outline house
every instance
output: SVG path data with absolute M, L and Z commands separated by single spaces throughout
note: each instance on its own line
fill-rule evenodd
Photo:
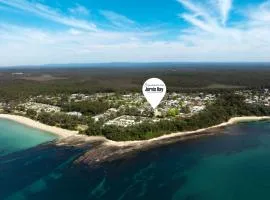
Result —
M 65 113 L 70 116 L 74 116 L 78 117 L 78 118 L 82 116 L 82 113 L 78 112 L 67 112 L 69 113 Z

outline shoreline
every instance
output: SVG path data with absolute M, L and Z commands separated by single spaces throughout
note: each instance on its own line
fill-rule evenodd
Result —
M 124 159 L 129 156 L 133 156 L 135 152 L 140 152 L 144 151 L 148 149 L 170 144 L 189 139 L 193 139 L 207 135 L 214 135 L 219 133 L 218 129 L 235 124 L 242 122 L 258 121 L 265 120 L 270 120 L 270 116 L 256 117 L 258 116 L 251 116 L 247 117 L 236 117 L 232 118 L 226 122 L 210 127 L 196 130 L 194 131 L 189 131 L 174 133 L 147 140 L 139 141 L 128 141 L 118 142 L 109 140 L 103 137 L 103 142 L 94 148 L 92 148 L 84 154 L 84 155 L 77 159 L 75 163 L 81 163 L 85 164 L 89 166 L 97 166 L 104 162 L 108 162 L 113 161 L 119 159 Z
M 203 132 L 210 131 L 214 129 L 223 127 L 231 125 L 242 122 L 257 121 L 266 120 L 270 120 L 270 116 L 260 116 L 262 117 L 254 116 L 250 116 L 234 117 L 227 121 L 217 125 L 192 131 L 187 131 L 172 133 L 158 137 L 147 140 L 129 141 L 116 141 L 110 140 L 102 136 L 93 136 L 79 135 L 77 131 L 73 131 L 57 127 L 47 125 L 42 123 L 23 116 L 7 114 L 0 114 L 0 119 L 5 119 L 13 121 L 27 126 L 33 128 L 37 129 L 57 135 L 61 139 L 70 137 L 74 136 L 78 137 L 82 139 L 86 142 L 97 141 L 102 141 L 105 146 L 127 147 L 140 145 L 147 145 L 169 139 L 174 139 L 179 138 L 185 136 L 191 136 Z
M 0 119 L 4 119 L 16 122 L 23 125 L 46 132 L 53 134 L 59 137 L 60 138 L 65 138 L 78 135 L 78 131 L 73 131 L 64 129 L 57 127 L 47 125 L 37 121 L 31 119 L 23 116 L 7 114 L 0 114 Z
M 105 145 L 111 146 L 110 145 L 121 147 L 138 145 L 142 145 L 144 144 L 148 145 L 152 144 L 156 142 L 161 142 L 162 140 L 171 139 L 175 139 L 180 138 L 186 136 L 191 136 L 196 134 L 205 132 L 220 128 L 239 123 L 244 122 L 260 121 L 265 120 L 270 120 L 270 116 L 244 116 L 240 117 L 234 117 L 230 119 L 226 122 L 224 122 L 220 124 L 205 128 L 199 129 L 192 131 L 187 131 L 172 133 L 154 138 L 148 140 L 132 141 L 114 141 L 106 139 Z
M 270 116 L 265 116 L 259 117 L 255 116 L 237 117 L 232 118 L 226 122 L 213 126 L 192 131 L 186 131 L 174 133 L 169 134 L 147 140 L 135 141 L 113 141 L 108 139 L 103 136 L 90 136 L 82 135 L 78 134 L 78 131 L 72 131 L 56 127 L 49 126 L 33 120 L 26 117 L 14 115 L 6 114 L 0 114 L 0 119 L 5 119 L 9 120 L 14 121 L 23 125 L 44 131 L 59 136 L 54 145 L 63 146 L 90 147 L 85 153 L 74 161 L 74 163 L 80 163 L 85 164 L 89 166 L 95 166 L 100 164 L 104 162 L 116 160 L 122 158 L 126 156 L 132 156 L 134 152 L 142 151 L 159 146 L 173 143 L 184 140 L 189 139 L 200 137 L 206 135 L 213 135 L 219 132 L 217 129 L 226 127 L 227 126 L 242 122 L 258 121 L 265 120 L 270 120 Z

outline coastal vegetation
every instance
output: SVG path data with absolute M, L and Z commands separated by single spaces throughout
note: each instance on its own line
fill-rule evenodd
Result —
M 65 114 L 59 113 L 52 114 L 50 113 L 43 112 L 38 115 L 36 120 L 37 120 L 45 124 L 47 124 L 51 126 L 57 126 L 66 129 L 72 130 L 76 130 L 77 125 L 80 123 L 80 119 L 75 116 L 70 116 Z
M 187 68 L 173 65 L 165 67 L 137 68 L 110 68 L 56 69 L 17 69 L 2 69 L 0 79 L 0 112 L 18 115 L 22 115 L 49 125 L 72 130 L 79 130 L 81 134 L 92 135 L 101 135 L 113 140 L 123 141 L 128 140 L 144 140 L 175 132 L 195 130 L 215 125 L 226 121 L 232 117 L 241 116 L 256 116 L 269 115 L 270 101 L 269 85 L 270 79 L 270 70 L 264 66 L 257 68 L 227 68 L 215 68 L 211 66 L 195 66 Z M 154 112 L 141 94 L 141 84 L 149 77 L 158 77 L 164 80 L 168 87 L 168 92 L 163 101 Z M 57 78 L 46 78 L 48 74 Z
M 78 118 L 77 116 L 72 116 L 62 113 L 53 113 L 43 112 L 37 113 L 36 111 L 29 109 L 28 111 L 27 109 L 26 115 L 27 117 L 40 122 L 44 124 L 46 124 L 50 126 L 56 126 L 64 129 L 73 130 L 77 130 L 78 126 L 78 125 L 87 123 L 87 118 L 85 117 Z
M 245 88 L 257 88 L 268 87 L 270 82 L 270 75 L 269 64 L 254 64 L 248 67 L 231 65 L 224 67 L 220 63 L 216 66 L 212 64 L 188 64 L 184 65 L 169 63 L 162 66 L 151 65 L 142 67 L 121 67 L 115 66 L 111 67 L 71 68 L 41 68 L 37 69 L 31 68 L 14 68 L 0 69 L 0 101 L 5 102 L 21 101 L 30 96 L 63 94 L 84 93 L 93 94 L 97 92 L 115 92 L 122 93 L 135 91 L 140 93 L 142 84 L 148 77 L 158 77 L 162 79 L 168 87 L 168 91 L 184 92 L 205 91 L 216 91 L 221 92 L 225 90 L 235 90 Z M 58 78 L 54 79 L 38 79 L 35 77 L 48 77 L 49 75 Z
M 103 126 L 99 123 L 95 123 L 94 121 L 90 121 L 88 125 L 89 128 L 85 131 L 81 132 L 82 134 L 93 135 L 102 135 L 109 139 L 117 141 L 144 140 L 153 138 L 174 132 L 187 131 L 191 131 L 212 126 L 216 125 L 229 120 L 230 118 L 240 116 L 265 116 L 270 115 L 270 108 L 262 105 L 252 105 L 245 103 L 244 98 L 241 96 L 233 94 L 224 94 L 217 98 L 215 103 L 208 105 L 206 109 L 198 114 L 194 115 L 189 118 L 177 118 L 170 120 L 162 120 L 158 122 L 144 122 L 140 124 L 128 127 L 122 127 L 110 125 L 111 126 Z
M 67 103 L 62 106 L 62 110 L 68 112 L 73 111 L 80 112 L 85 115 L 96 115 L 104 112 L 111 107 L 109 105 L 106 101 L 98 100 L 100 101 L 84 101 Z

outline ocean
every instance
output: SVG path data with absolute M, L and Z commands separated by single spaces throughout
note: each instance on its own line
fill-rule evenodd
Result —
M 78 163 L 74 163 L 74 160 L 84 153 L 86 149 L 54 145 L 55 137 L 47 133 L 41 132 L 7 120 L 0 120 L 0 178 L 0 199 L 17 200 L 53 200 L 68 199 L 111 200 L 171 200 L 208 200 L 212 199 L 225 200 L 239 200 L 270 199 L 270 122 L 266 121 L 242 123 L 219 130 L 217 134 L 179 142 L 135 153 L 124 158 L 94 166 L 88 166 Z
M 42 132 L 36 129 L 30 128 L 28 127 L 12 121 L 4 119 L 0 119 L 0 156 L 1 156 L 17 151 L 33 147 L 39 144 L 56 139 L 57 137 L 52 134 Z

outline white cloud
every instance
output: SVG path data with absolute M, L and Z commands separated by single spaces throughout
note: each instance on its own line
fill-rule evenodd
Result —
M 105 10 L 101 10 L 100 13 L 106 18 L 114 25 L 121 28 L 130 27 L 135 25 L 136 24 L 135 21 L 132 20 L 123 15 L 121 15 L 112 11 Z
M 188 14 L 182 14 L 181 17 L 192 24 L 196 27 L 197 27 L 205 31 L 210 32 L 215 32 L 218 28 L 216 24 L 214 23 L 206 22 L 197 18 L 196 16 Z
M 268 22 L 269 24 L 270 20 L 270 1 L 267 1 L 265 2 L 258 7 L 259 8 L 255 10 L 251 9 L 248 10 L 248 14 L 250 18 L 257 22 L 267 23 Z
M 28 12 L 39 16 L 44 18 L 64 25 L 89 31 L 96 31 L 96 25 L 87 21 L 83 20 L 75 19 L 77 18 L 67 16 L 61 13 L 61 12 L 51 8 L 43 4 L 39 3 L 30 2 L 26 0 L 11 0 L 13 1 L 5 0 L 0 0 L 0 3 L 10 6 L 14 8 Z
M 1 65 L 45 64 L 48 63 L 73 63 L 96 62 L 117 62 L 121 61 L 125 62 L 174 61 L 219 61 L 223 62 L 228 61 L 270 61 L 269 56 L 269 40 L 267 37 L 269 29 L 264 31 L 252 29 L 246 32 L 238 32 L 238 30 L 229 30 L 222 35 L 199 31 L 194 31 L 187 35 L 183 35 L 176 41 L 151 41 L 148 36 L 134 32 L 110 32 L 106 31 L 94 32 L 81 32 L 74 29 L 66 31 L 56 32 L 47 32 L 36 29 L 28 29 L 20 27 L 7 27 L 0 27 L 0 45 Z M 263 37 L 266 41 L 262 40 Z
M 231 2 L 223 0 L 222 4 L 218 4 L 208 7 L 189 1 L 187 6 L 186 0 L 178 0 L 189 10 L 190 14 L 183 13 L 180 16 L 192 25 L 192 27 L 185 29 L 179 37 L 181 41 L 195 49 L 201 47 L 204 52 L 197 51 L 194 56 L 199 57 L 203 55 L 206 58 L 212 57 L 212 60 L 218 60 L 223 59 L 229 61 L 270 61 L 270 37 L 270 29 L 269 20 L 267 24 L 269 13 L 268 7 L 270 0 L 260 5 L 249 10 L 247 18 L 239 23 L 229 27 L 225 26 L 227 19 L 228 19 L 231 7 Z M 221 13 L 222 19 L 220 23 L 218 12 L 212 12 L 215 7 L 220 9 L 219 15 Z
M 89 15 L 90 13 L 90 11 L 85 7 L 79 4 L 76 4 L 76 6 L 72 8 L 70 8 L 68 9 L 70 13 L 71 13 L 75 15 Z
M 232 6 L 232 0 L 218 0 L 204 1 L 200 3 L 196 2 L 195 4 L 193 0 L 176 0 L 180 3 L 190 12 L 193 14 L 186 14 L 186 13 L 179 15 L 181 16 L 187 21 L 193 24 L 194 25 L 199 27 L 205 30 L 212 32 L 213 30 L 218 28 L 218 26 L 225 26 L 229 16 Z
M 232 25 L 226 25 L 229 18 L 231 7 L 219 4 L 218 0 L 214 0 L 207 4 L 197 3 L 190 0 L 178 0 L 187 10 L 183 13 L 179 14 L 181 18 L 190 23 L 189 27 L 181 30 L 178 38 L 174 40 L 168 41 L 163 40 L 156 36 L 157 32 L 147 31 L 143 31 L 137 28 L 138 24 L 126 17 L 110 11 L 103 11 L 104 16 L 113 24 L 119 28 L 118 31 L 110 31 L 94 27 L 94 31 L 89 31 L 93 28 L 82 28 L 81 20 L 75 19 L 79 21 L 77 25 L 65 21 L 71 19 L 57 11 L 40 4 L 35 4 L 27 7 L 22 1 L 15 0 L 7 4 L 9 5 L 35 14 L 65 24 L 69 26 L 69 30 L 53 31 L 30 28 L 23 26 L 17 26 L 0 23 L 0 65 L 13 65 L 36 64 L 59 63 L 107 62 L 117 62 L 122 61 L 126 62 L 171 61 L 218 61 L 222 62 L 231 61 L 270 61 L 270 48 L 269 1 L 246 10 L 246 20 Z M 220 10 L 224 6 L 223 12 Z M 86 22 L 88 25 L 92 23 Z
M 197 3 L 193 3 L 193 1 L 183 0 L 178 0 L 178 2 L 182 4 L 189 12 L 190 13 L 183 13 L 178 16 L 182 17 L 185 20 L 190 23 L 196 27 L 209 32 L 214 32 L 219 31 L 219 25 L 217 19 L 217 18 L 212 16 L 212 9 L 207 8 L 208 4 L 206 5 L 205 3 L 205 5 Z
M 115 61 L 122 58 L 124 60 L 128 59 L 128 57 L 125 58 L 126 53 L 122 52 L 139 46 L 148 41 L 151 36 L 151 32 L 114 32 L 100 30 L 95 32 L 87 32 L 74 29 L 63 31 L 52 32 L 38 29 L 28 28 L 18 26 L 2 25 L 0 27 L 0 54 L 5 59 L 0 59 L 1 63 L 0 65 L 14 65 L 34 63 L 33 64 L 77 62 L 110 62 L 110 60 Z M 129 58 L 133 57 L 135 54 L 129 52 Z
M 225 25 L 228 19 L 229 14 L 232 7 L 232 0 L 218 0 L 219 7 L 221 15 L 222 20 L 222 24 Z

